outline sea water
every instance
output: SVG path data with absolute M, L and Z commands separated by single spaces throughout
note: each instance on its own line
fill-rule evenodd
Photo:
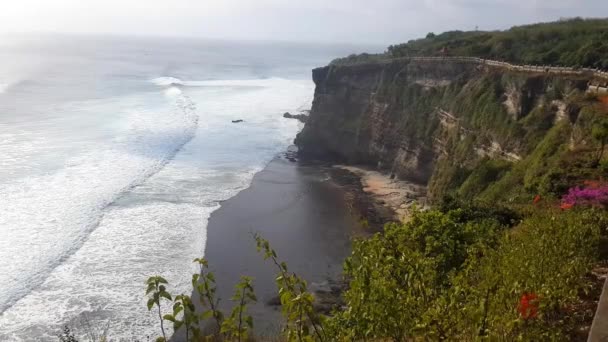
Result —
M 158 335 L 158 318 L 147 310 L 144 281 L 151 275 L 164 275 L 173 293 L 189 293 L 194 258 L 204 256 L 207 218 L 224 201 L 248 186 L 254 174 L 289 146 L 302 124 L 281 117 L 287 111 L 294 113 L 310 108 L 314 88 L 309 69 L 350 52 L 351 47 L 339 47 L 270 43 L 204 41 L 191 39 L 24 35 L 3 37 L 0 43 L 0 341 L 53 341 L 63 325 L 71 325 L 78 335 L 105 333 L 113 340 L 151 340 Z

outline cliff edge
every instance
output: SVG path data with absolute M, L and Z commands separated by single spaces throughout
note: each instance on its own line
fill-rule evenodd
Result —
M 544 72 L 514 71 L 482 63 L 471 63 L 465 60 L 418 60 L 401 58 L 389 60 L 340 65 L 334 64 L 312 70 L 316 88 L 309 120 L 295 142 L 302 157 L 328 160 L 343 163 L 368 165 L 400 178 L 428 186 L 429 197 L 434 200 L 450 192 L 464 198 L 476 198 L 489 201 L 500 200 L 526 200 L 538 193 L 559 196 L 576 177 L 583 178 L 598 170 L 597 165 L 588 165 L 601 146 L 591 138 L 592 125 L 606 114 L 601 95 L 588 92 L 593 80 L 582 75 L 560 74 Z

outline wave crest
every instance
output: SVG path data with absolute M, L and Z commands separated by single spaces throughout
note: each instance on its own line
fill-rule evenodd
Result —
M 184 82 L 178 78 L 172 77 L 159 77 L 151 80 L 149 81 L 156 85 L 161 86 L 169 86 L 180 85 L 184 85 Z

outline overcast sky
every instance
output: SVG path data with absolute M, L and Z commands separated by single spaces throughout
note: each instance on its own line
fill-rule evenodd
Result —
M 439 32 L 456 29 L 471 30 L 477 26 L 483 30 L 507 28 L 514 25 L 576 16 L 591 17 L 608 17 L 608 0 L 0 0 L 0 32 L 52 32 L 75 33 L 107 33 L 125 35 L 191 36 L 207 38 L 228 39 L 309 41 L 389 44 L 419 37 L 430 31 Z

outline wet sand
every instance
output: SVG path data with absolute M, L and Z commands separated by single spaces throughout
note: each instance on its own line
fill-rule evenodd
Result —
M 208 223 L 205 256 L 217 278 L 218 294 L 222 299 L 220 305 L 226 311 L 232 306 L 229 300 L 241 275 L 253 276 L 258 303 L 250 308 L 257 334 L 270 335 L 280 330 L 280 316 L 279 307 L 267 304 L 278 295 L 274 281 L 276 269 L 257 252 L 252 233 L 257 232 L 267 239 L 278 254 L 279 258 L 287 262 L 290 269 L 305 278 L 313 290 L 317 288 L 328 289 L 328 284 L 341 278 L 342 263 L 350 251 L 350 239 L 354 231 L 360 229 L 358 221 L 349 211 L 343 188 L 330 181 L 328 169 L 317 166 L 302 166 L 281 156 L 276 158 L 262 171 L 256 174 L 250 187 L 222 204 L 211 216 Z
M 364 167 L 337 165 L 335 167 L 349 171 L 360 178 L 362 189 L 377 205 L 387 207 L 394 212 L 393 219 L 396 221 L 407 222 L 411 215 L 411 209 L 414 204 L 419 208 L 428 208 L 426 197 L 427 190 L 426 186 L 416 184 L 407 181 L 394 178 L 387 174 Z

